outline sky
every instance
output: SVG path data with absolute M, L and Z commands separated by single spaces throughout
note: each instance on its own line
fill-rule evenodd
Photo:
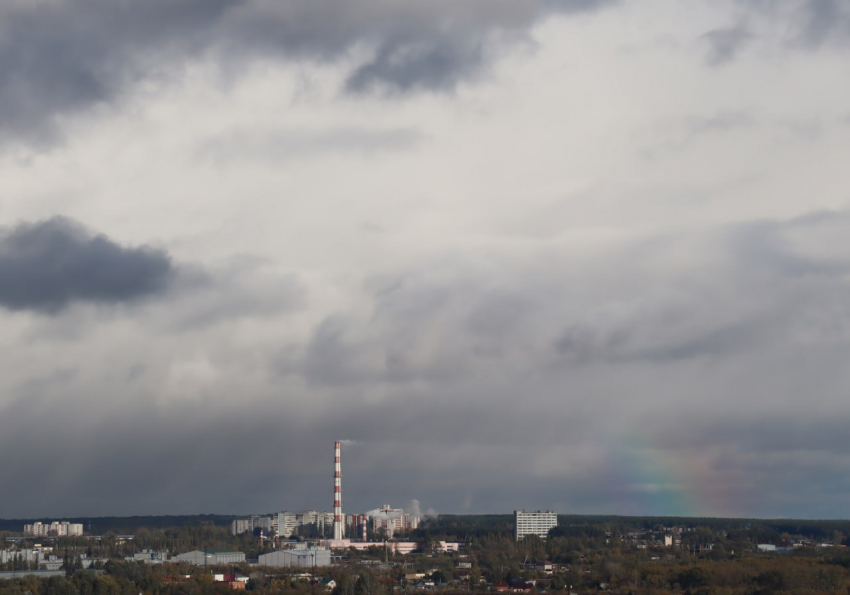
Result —
M 850 488 L 850 77 L 850 3 L 840 0 L 133 0 L 8 0 L 0 3 L 0 461 L 0 518 L 209 513 L 235 514 L 332 508 L 333 440 L 343 440 L 343 511 L 365 511 L 387 504 L 437 513 L 506 513 L 523 508 L 582 514 L 846 518 Z

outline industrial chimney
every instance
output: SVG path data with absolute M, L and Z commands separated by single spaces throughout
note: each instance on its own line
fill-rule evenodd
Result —
M 343 539 L 344 529 L 344 520 L 342 516 L 341 481 L 341 468 L 340 464 L 341 444 L 339 440 L 334 443 L 335 456 L 334 459 L 335 468 L 334 466 L 334 539 L 339 540 Z

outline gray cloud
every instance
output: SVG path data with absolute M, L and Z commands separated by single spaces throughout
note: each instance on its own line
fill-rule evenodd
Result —
M 37 223 L 24 223 L 0 233 L 0 305 L 12 311 L 27 310 L 56 315 L 74 303 L 109 304 L 134 304 L 136 315 L 150 317 L 153 326 L 166 325 L 170 333 L 215 325 L 227 320 L 270 317 L 296 311 L 304 306 L 307 292 L 296 275 L 269 270 L 268 263 L 252 257 L 235 257 L 216 265 L 204 266 L 188 263 L 175 264 L 166 251 L 147 246 L 129 247 L 123 246 L 69 218 L 56 217 Z M 87 320 L 78 312 L 74 317 L 37 332 L 57 336 L 67 333 L 78 338 L 83 326 L 96 324 L 96 319 Z
M 406 92 L 420 89 L 443 90 L 452 90 L 462 80 L 479 71 L 485 59 L 481 40 L 429 39 L 416 43 L 387 41 L 378 48 L 372 61 L 357 68 L 347 80 L 346 87 L 349 91 L 361 92 L 384 88 L 394 91 Z
M 177 73 L 186 61 L 215 55 L 222 64 L 233 64 L 238 71 L 249 58 L 271 55 L 284 60 L 310 60 L 320 62 L 347 60 L 355 48 L 365 49 L 366 55 L 350 74 L 345 88 L 358 92 L 378 87 L 393 91 L 448 90 L 486 65 L 489 44 L 523 36 L 535 22 L 551 14 L 587 11 L 612 3 L 608 0 L 567 0 L 554 4 L 536 0 L 408 3 L 368 0 L 354 4 L 337 0 L 303 0 L 273 4 L 255 0 L 177 0 L 134 0 L 117 4 L 106 0 L 76 0 L 69 2 L 6 3 L 0 10 L 0 132 L 27 139 L 31 144 L 46 144 L 58 136 L 57 124 L 63 116 L 110 103 L 139 80 Z
M 754 36 L 743 24 L 739 24 L 733 27 L 715 29 L 702 35 L 701 39 L 707 43 L 709 47 L 709 51 L 706 58 L 708 63 L 715 66 L 723 64 L 732 60 L 736 57 L 745 46 L 753 40 Z
M 103 235 L 97 235 L 71 220 L 59 216 L 39 223 L 19 225 L 0 234 L 0 305 L 13 310 L 32 310 L 49 313 L 58 311 L 74 302 L 120 303 L 164 293 L 174 273 L 170 258 L 165 252 L 148 247 L 122 247 Z
M 741 110 L 725 110 L 706 116 L 692 116 L 688 118 L 686 124 L 689 137 L 694 138 L 703 135 L 713 133 L 718 133 L 745 128 L 751 128 L 760 124 L 749 109 Z
M 357 153 L 368 155 L 378 152 L 402 150 L 412 148 L 422 139 L 422 135 L 410 129 L 371 130 L 346 127 L 317 132 L 297 129 L 276 131 L 262 130 L 237 130 L 214 137 L 202 143 L 198 150 L 198 159 L 218 165 L 234 161 L 246 161 L 257 162 L 272 161 L 278 164 L 293 160 L 326 155 L 330 153 Z
M 847 226 L 845 214 L 828 212 L 783 222 L 759 221 L 731 226 L 717 235 L 707 237 L 699 250 L 712 250 L 724 264 L 722 277 L 700 278 L 698 272 L 679 271 L 673 286 L 664 284 L 614 309 L 601 304 L 586 314 L 584 319 L 566 328 L 553 347 L 572 361 L 584 363 L 600 360 L 626 362 L 638 360 L 665 362 L 698 357 L 723 359 L 732 355 L 761 350 L 777 342 L 790 341 L 802 332 L 798 316 L 806 314 L 810 332 L 819 326 L 830 327 L 832 312 L 822 311 L 825 288 L 843 295 L 850 290 L 845 281 L 850 265 L 847 255 L 811 253 L 792 242 L 793 235 L 801 232 L 804 236 L 821 233 L 831 225 Z M 655 251 L 674 250 L 681 238 L 666 238 L 643 255 L 651 260 L 661 255 Z
M 801 141 L 811 142 L 821 137 L 827 127 L 822 117 L 770 116 L 759 113 L 764 108 L 746 107 L 747 108 L 722 109 L 706 114 L 692 114 L 677 120 L 670 120 L 658 123 L 653 129 L 653 147 L 640 151 L 644 156 L 652 158 L 661 155 L 675 155 L 684 150 L 693 150 L 700 142 L 730 142 L 729 137 L 734 134 L 756 138 L 758 134 L 770 133 L 776 141 L 797 143 Z
M 850 7 L 847 3 L 840 0 L 808 0 L 800 7 L 796 22 L 798 23 L 797 40 L 804 45 L 810 47 L 819 47 L 825 43 L 834 41 L 844 45 L 850 44 Z
M 811 50 L 829 45 L 839 48 L 847 48 L 850 43 L 850 7 L 841 0 L 804 0 L 798 2 L 763 0 L 738 0 L 738 4 L 747 10 L 748 18 L 755 20 L 766 20 L 778 25 L 777 34 L 787 47 Z M 742 44 L 751 39 L 739 35 L 743 30 L 735 34 L 733 30 L 719 30 L 720 34 L 716 39 L 719 43 L 720 53 L 718 57 L 725 58 L 724 47 L 729 43 L 732 58 Z M 709 39 L 713 44 L 715 40 Z
M 306 290 L 296 274 L 278 274 L 268 271 L 261 265 L 246 259 L 235 259 L 235 261 L 222 266 L 205 269 L 182 267 L 168 300 L 151 306 L 151 310 L 157 311 L 165 332 L 181 332 L 194 328 L 201 328 L 235 319 L 256 318 L 273 318 L 277 315 L 296 312 L 304 308 L 307 298 Z

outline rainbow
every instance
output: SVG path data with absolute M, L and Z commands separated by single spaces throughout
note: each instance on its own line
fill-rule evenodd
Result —
M 741 506 L 735 506 L 728 475 L 724 476 L 716 467 L 714 457 L 706 453 L 689 449 L 673 450 L 669 448 L 662 448 L 634 440 L 617 445 L 609 460 L 609 487 L 616 496 L 613 503 L 621 514 L 639 516 L 734 516 L 737 508 L 739 513 Z

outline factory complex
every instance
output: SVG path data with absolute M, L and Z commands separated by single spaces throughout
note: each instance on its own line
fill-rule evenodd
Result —
M 261 541 L 271 540 L 276 546 L 296 534 L 300 537 L 317 540 L 321 547 L 332 549 L 343 549 L 347 548 L 364 549 L 375 546 L 382 546 L 397 535 L 406 533 L 419 527 L 421 517 L 387 505 L 366 513 L 344 514 L 342 508 L 341 441 L 334 441 L 333 512 L 320 512 L 309 510 L 296 513 L 285 511 L 266 516 L 254 515 L 248 518 L 233 520 L 231 528 L 233 535 L 247 533 L 258 533 Z M 538 512 L 515 511 L 516 539 L 520 540 L 527 535 L 535 535 L 545 538 L 551 528 L 557 526 L 557 514 L 552 511 Z M 416 543 L 394 541 L 386 545 L 396 553 L 406 554 L 415 549 Z M 438 548 L 444 551 L 455 551 L 459 545 L 440 542 Z M 327 538 L 332 533 L 332 539 Z
M 326 545 L 334 547 L 350 547 L 347 544 L 352 542 L 362 544 L 369 541 L 370 536 L 382 539 L 391 539 L 398 533 L 404 533 L 419 527 L 420 517 L 385 504 L 381 508 L 366 513 L 352 514 L 342 514 L 341 457 L 341 441 L 335 441 L 334 448 L 333 512 L 320 512 L 309 510 L 297 513 L 285 511 L 266 516 L 254 515 L 246 519 L 237 519 L 232 522 L 231 531 L 234 536 L 248 532 L 259 533 L 261 540 L 268 539 L 276 543 L 289 539 L 296 533 L 302 537 L 323 539 Z M 332 532 L 332 539 L 327 539 L 328 532 Z
M 343 514 L 342 506 L 341 441 L 336 441 L 334 445 L 333 512 L 321 512 L 309 510 L 296 513 L 285 511 L 266 516 L 254 515 L 245 519 L 237 519 L 232 522 L 231 529 L 232 534 L 257 533 L 261 542 L 271 541 L 275 548 L 282 547 L 281 552 L 273 552 L 266 561 L 275 563 L 269 565 L 303 565 L 292 556 L 313 561 L 324 560 L 324 555 L 319 556 L 317 552 L 348 548 L 363 549 L 375 546 L 388 547 L 395 553 L 408 554 L 417 547 L 414 542 L 385 541 L 417 528 L 420 522 L 420 517 L 386 504 L 378 509 L 364 513 Z M 296 534 L 300 537 L 312 539 L 320 549 L 310 549 L 299 554 L 283 554 L 293 542 L 285 543 Z M 441 544 L 448 551 L 454 549 L 452 545 Z

